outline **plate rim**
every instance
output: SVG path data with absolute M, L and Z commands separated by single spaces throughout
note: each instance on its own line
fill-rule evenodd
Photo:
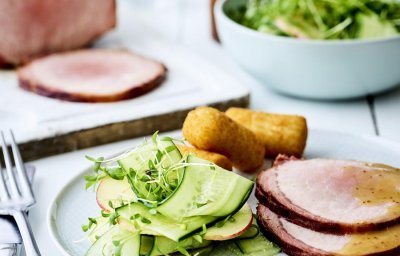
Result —
M 46 225 L 50 235 L 51 239 L 54 243 L 59 251 L 66 256 L 70 256 L 67 249 L 61 243 L 55 222 L 53 213 L 57 210 L 57 204 L 60 197 L 66 189 L 72 185 L 75 181 L 82 177 L 83 174 L 89 171 L 91 168 L 90 166 L 85 168 L 80 171 L 66 182 L 55 194 L 50 203 L 47 210 L 46 217 Z M 334 135 L 344 137 L 352 137 L 358 139 L 364 140 L 394 148 L 394 151 L 398 151 L 400 155 L 400 142 L 388 139 L 375 135 L 359 134 L 348 132 L 337 131 L 325 129 L 316 129 L 310 128 L 309 133 L 321 134 L 325 134 L 325 136 Z M 172 132 L 177 132 L 181 130 L 169 131 Z M 115 156 L 119 154 L 114 154 L 109 157 Z M 138 138 L 132 138 L 135 139 L 140 139 Z

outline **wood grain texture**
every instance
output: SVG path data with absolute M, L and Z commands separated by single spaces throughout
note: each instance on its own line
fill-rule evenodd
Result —
M 185 109 L 176 112 L 151 116 L 145 118 L 111 124 L 61 135 L 50 138 L 29 141 L 19 145 L 24 161 L 30 161 L 54 155 L 91 147 L 118 141 L 151 134 L 158 130 L 159 132 L 169 131 L 181 128 L 187 114 L 191 109 Z M 209 105 L 223 111 L 231 107 L 247 107 L 251 96 L 247 95 L 242 97 L 222 102 L 218 102 Z

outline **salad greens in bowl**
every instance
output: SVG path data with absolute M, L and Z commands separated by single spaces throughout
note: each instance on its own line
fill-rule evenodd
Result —
M 222 44 L 239 64 L 262 83 L 276 91 L 297 97 L 317 99 L 349 99 L 385 91 L 400 84 L 400 73 L 397 68 L 400 64 L 400 2 L 392 0 L 218 0 L 214 8 L 217 28 Z
M 239 8 L 227 9 L 227 15 L 238 23 L 255 30 L 270 34 L 290 37 L 308 39 L 320 39 L 331 40 L 381 38 L 400 35 L 400 2 L 393 0 L 315 0 L 249 0 L 246 4 Z

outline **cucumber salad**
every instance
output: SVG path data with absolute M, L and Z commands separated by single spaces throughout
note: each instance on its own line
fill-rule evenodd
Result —
M 183 142 L 169 137 L 158 137 L 156 132 L 150 140 L 146 140 L 134 149 L 111 159 L 86 157 L 94 163 L 93 174 L 85 177 L 87 190 L 92 187 L 96 190 L 96 199 L 99 206 L 99 217 L 88 217 L 88 222 L 82 226 L 92 244 L 86 254 L 87 256 L 112 255 L 118 256 L 157 255 L 274 255 L 280 252 L 279 248 L 265 238 L 259 231 L 257 224 L 250 208 L 246 203 L 255 183 L 233 172 L 225 170 L 210 162 L 199 158 L 192 154 L 183 156 L 175 144 Z

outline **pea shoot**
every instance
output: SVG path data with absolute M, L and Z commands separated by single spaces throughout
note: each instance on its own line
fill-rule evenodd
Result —
M 155 208 L 172 195 L 182 180 L 184 172 L 184 168 L 189 165 L 186 161 L 186 157 L 181 156 L 179 151 L 173 141 L 184 142 L 181 140 L 176 140 L 170 137 L 158 138 L 158 131 L 152 136 L 150 141 L 145 140 L 141 145 L 118 156 L 110 159 L 98 158 L 87 156 L 86 158 L 94 163 L 93 170 L 94 174 L 85 176 L 86 184 L 86 189 L 94 187 L 103 179 L 107 177 L 117 180 L 126 180 L 130 185 L 137 198 L 131 200 L 140 201 L 150 208 Z M 111 200 L 108 205 L 114 209 Z M 215 169 L 214 165 L 210 165 L 211 169 Z M 124 164 L 125 159 L 127 159 L 128 164 Z M 121 202 L 122 205 L 130 202 Z

